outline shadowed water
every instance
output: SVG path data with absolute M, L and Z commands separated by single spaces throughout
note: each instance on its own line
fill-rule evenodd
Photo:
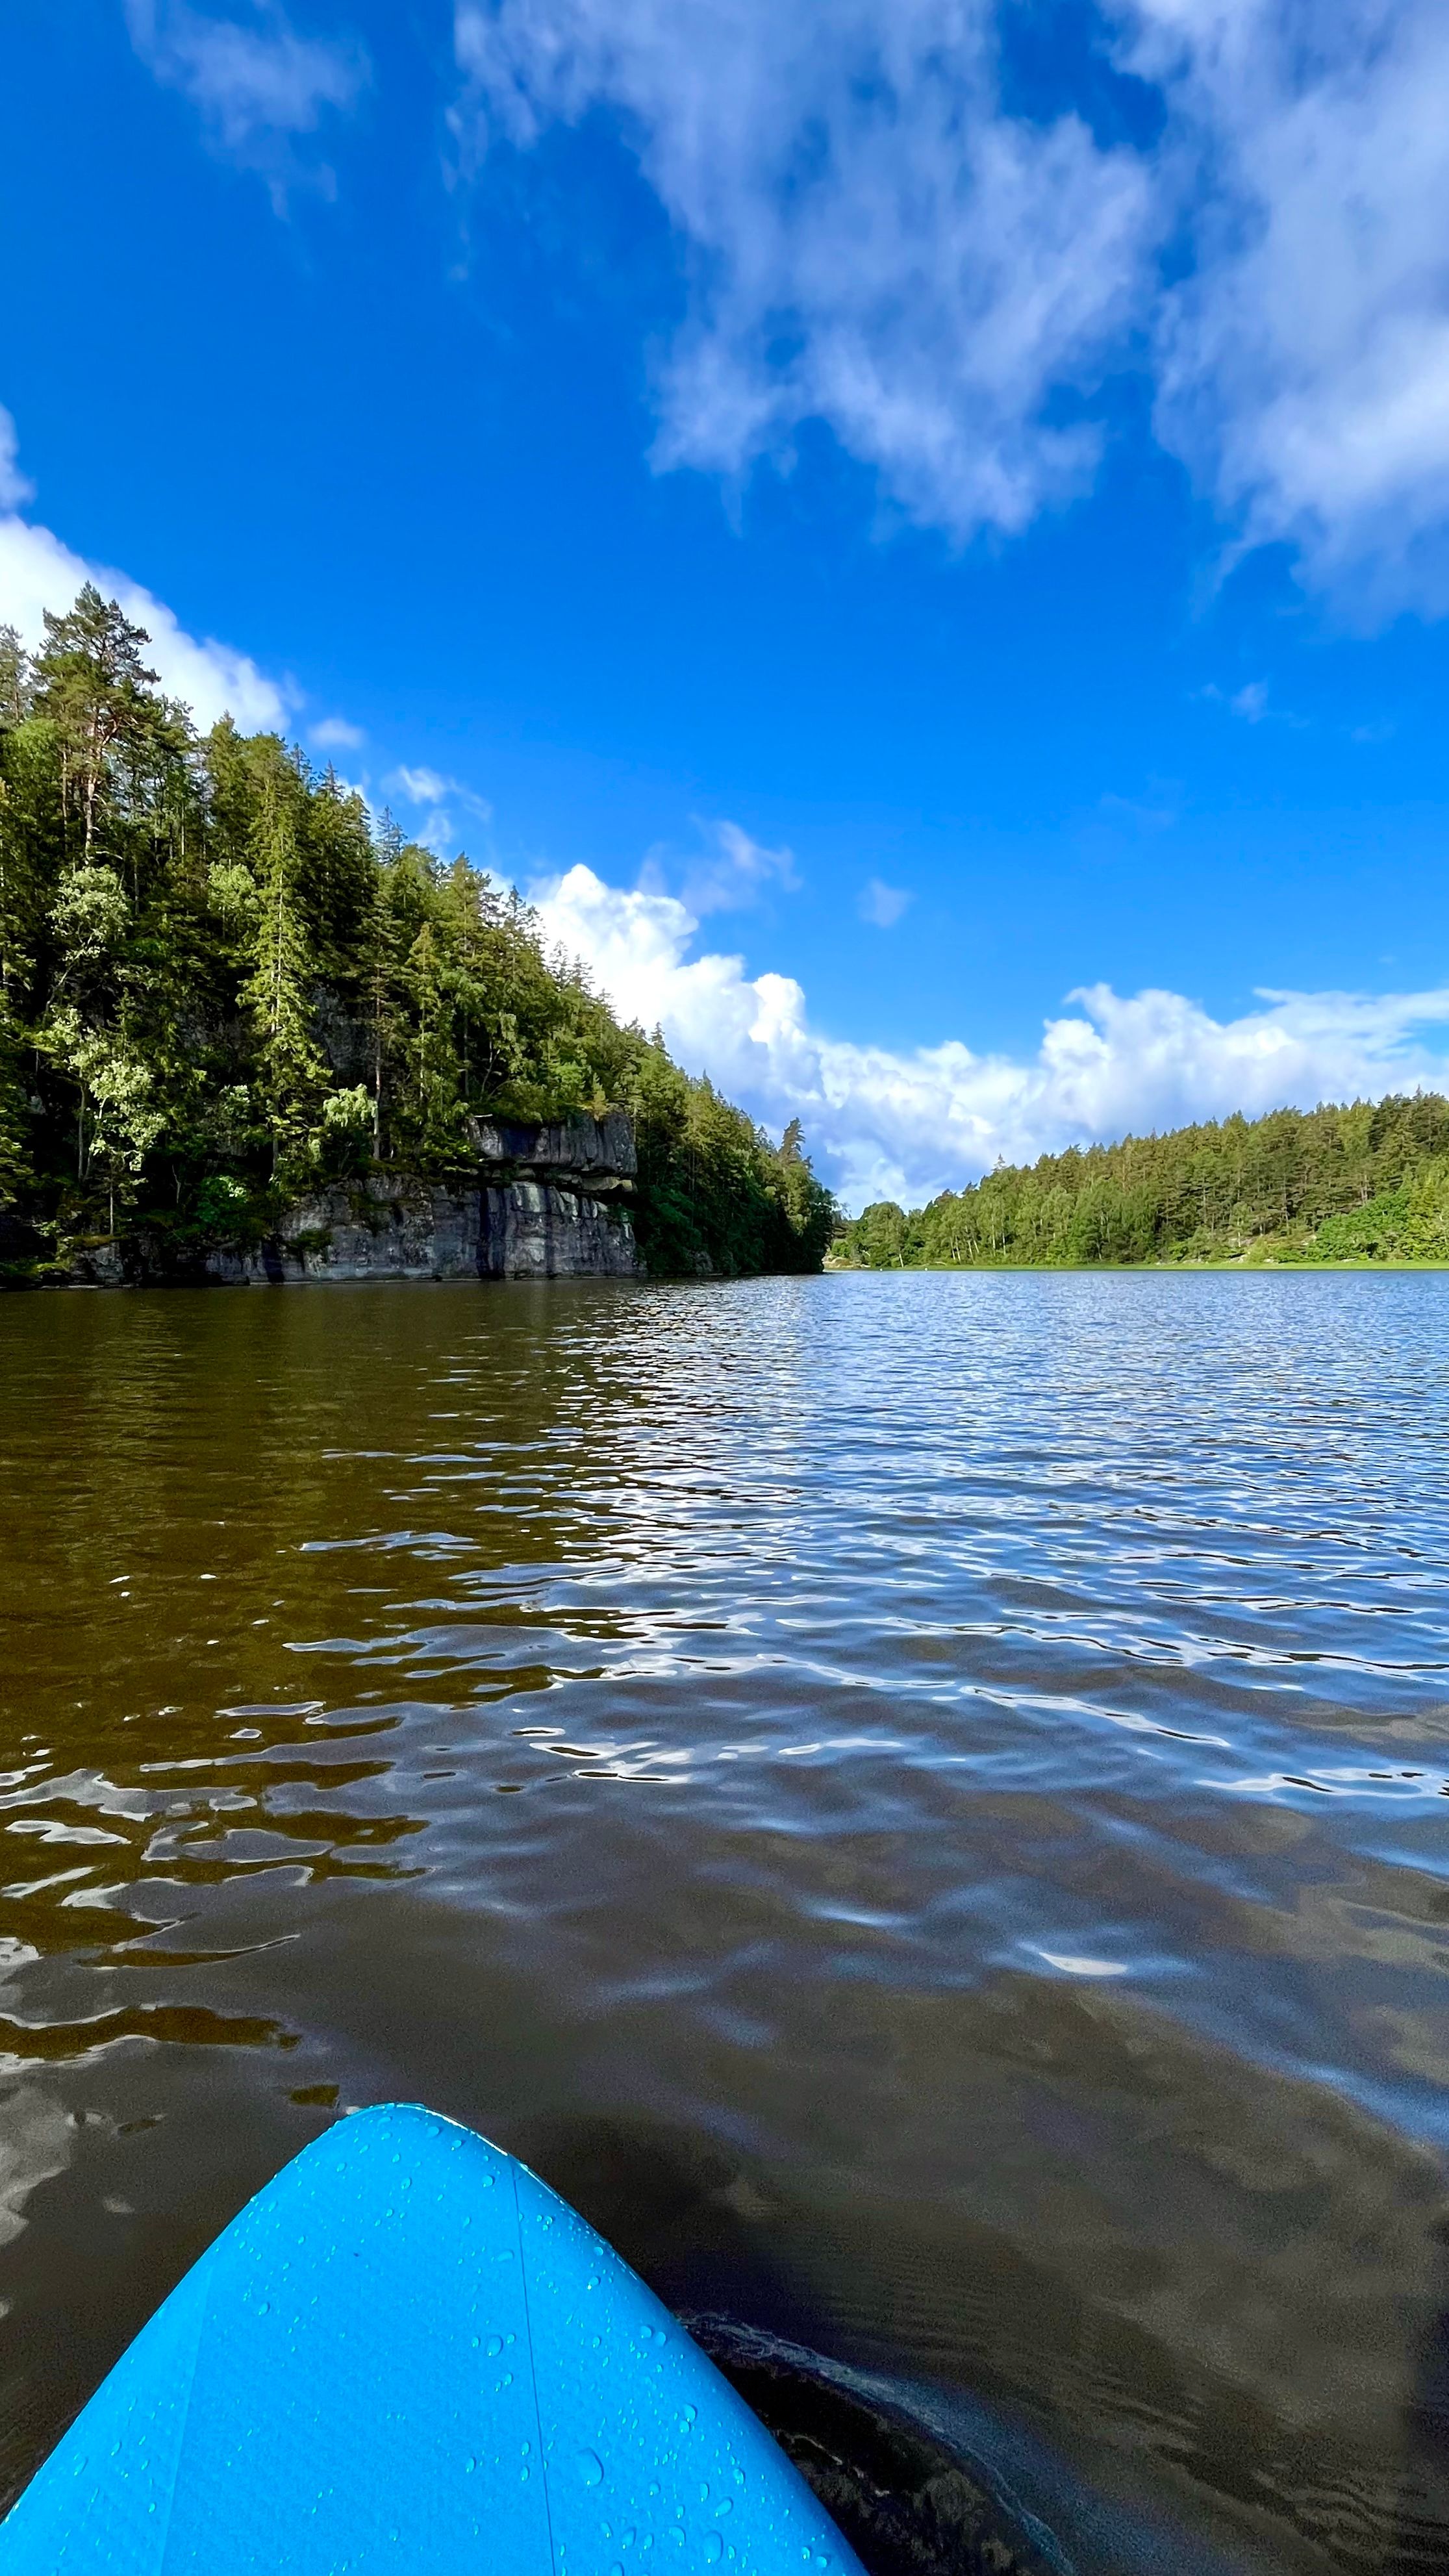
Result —
M 15 2488 L 184 2265 L 265 2177 L 348 2103 L 420 2097 L 524 2154 L 638 2262 L 786 2437 L 886 2576 L 902 2568 L 1436 2570 L 1449 2563 L 1449 2093 L 1449 1278 L 867 1274 L 675 1289 L 596 1284 L 13 1298 L 0 1307 L 4 1695 L 0 1939 L 0 2490 Z

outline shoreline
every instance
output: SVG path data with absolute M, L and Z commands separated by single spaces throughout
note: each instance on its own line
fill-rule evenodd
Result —
M 1109 1275 L 1195 1276 L 1199 1275 L 1288 1276 L 1308 1271 L 1316 1275 L 1429 1274 L 1449 1272 L 1449 1261 L 1337 1260 L 1280 1262 L 1239 1258 L 1216 1261 L 1173 1262 L 989 1263 L 916 1263 L 873 1266 L 825 1261 L 822 1275 L 842 1276 L 961 1275 Z

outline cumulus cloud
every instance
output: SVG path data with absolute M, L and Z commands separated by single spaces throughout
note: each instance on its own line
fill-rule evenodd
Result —
M 878 928 L 887 929 L 895 926 L 903 916 L 913 899 L 911 891 L 891 886 L 873 875 L 861 891 L 857 907 L 861 919 Z
M 857 1045 L 813 1028 L 800 983 L 776 973 L 750 977 L 738 955 L 692 954 L 699 923 L 680 899 L 643 888 L 619 891 L 580 865 L 532 890 L 548 934 L 585 961 L 624 1015 L 651 1027 L 658 1021 L 683 1061 L 710 1074 L 775 1129 L 799 1115 L 822 1169 L 852 1207 L 881 1196 L 911 1202 L 978 1176 L 995 1162 L 1201 1118 L 1449 1082 L 1449 989 L 1398 995 L 1261 993 L 1253 1010 L 1222 1021 L 1182 994 L 1149 990 L 1127 998 L 1100 984 L 1068 996 L 1071 1008 L 1047 1022 L 1037 1051 L 1022 1058 L 976 1051 L 960 1040 L 909 1050 Z
M 160 81 L 184 94 L 198 110 L 210 140 L 228 156 L 267 175 L 277 198 L 297 171 L 296 140 L 315 131 L 326 111 L 345 112 L 353 106 L 369 75 L 366 53 L 352 36 L 328 40 L 299 36 L 276 0 L 250 0 L 245 18 L 213 17 L 190 7 L 185 0 L 125 0 L 127 23 L 136 52 Z
M 312 725 L 309 730 L 309 740 L 314 747 L 321 750 L 354 750 L 362 747 L 367 739 L 363 729 L 340 717 L 328 717 Z
M 171 609 L 122 573 L 77 556 L 47 528 L 19 517 L 13 502 L 30 490 L 14 475 L 13 429 L 8 414 L 0 413 L 0 621 L 14 626 L 32 650 L 43 640 L 43 611 L 67 611 L 85 582 L 90 581 L 148 633 L 149 659 L 166 690 L 189 706 L 198 725 L 207 729 L 228 711 L 244 730 L 269 729 L 284 725 L 294 697 L 285 685 L 267 677 L 249 657 L 213 639 L 198 640 L 183 629 Z M 10 481 L 3 479 L 8 454 Z
M 659 376 L 656 461 L 741 474 L 764 454 L 788 462 L 803 424 L 821 420 L 909 514 L 960 539 L 983 527 L 1010 532 L 1091 480 L 1102 441 L 1092 403 L 1111 370 L 1146 365 L 1155 378 L 1157 432 L 1217 502 L 1238 544 L 1290 543 L 1306 578 L 1366 623 L 1406 605 L 1449 610 L 1449 17 L 1440 0 L 1098 0 L 1101 47 L 1157 93 L 1160 133 L 1133 148 L 1093 131 L 1090 98 L 1035 116 L 1007 111 L 1000 53 L 1018 21 L 993 0 L 694 0 L 457 0 L 456 51 L 465 86 L 455 119 L 466 147 L 532 146 L 549 125 L 612 114 L 687 249 L 688 310 Z

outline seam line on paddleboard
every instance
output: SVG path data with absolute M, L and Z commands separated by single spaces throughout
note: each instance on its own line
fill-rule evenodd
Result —
M 211 2272 L 208 2263 L 192 2343 L 181 2422 L 174 2452 L 160 2548 L 155 2562 L 156 2576 L 166 2576 L 176 2495 L 180 2481 L 186 2441 L 210 2298 Z
M 516 2161 L 510 2157 L 508 2163 L 515 2212 L 525 2330 L 528 2338 L 529 2372 L 538 2449 L 550 2567 L 553 2576 L 559 2576 L 552 2527 L 548 2464 L 542 2430 L 536 2351 L 532 2328 L 528 2278 L 528 2265 L 524 2242 L 523 2214 L 519 2200 Z

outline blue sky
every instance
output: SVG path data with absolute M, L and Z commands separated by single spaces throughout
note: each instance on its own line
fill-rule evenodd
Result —
M 1445 750 L 1449 583 L 1449 17 L 1424 0 L 1153 0 L 1101 9 L 1017 0 L 462 0 L 296 0 L 10 0 L 0 41 L 0 182 L 7 288 L 0 362 L 0 613 L 30 630 L 90 566 L 142 590 L 165 677 L 199 708 L 282 725 L 418 830 L 539 892 L 548 921 L 617 994 L 777 1128 L 794 1111 L 847 1197 L 923 1191 L 1076 1136 L 1445 1076 L 1449 965 Z

